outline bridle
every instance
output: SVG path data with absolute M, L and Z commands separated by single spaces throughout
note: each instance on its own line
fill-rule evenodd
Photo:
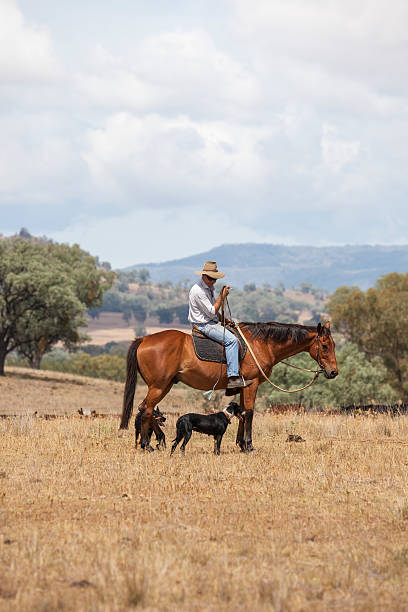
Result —
M 325 373 L 325 369 L 320 360 L 319 348 L 319 344 L 318 340 L 320 336 L 319 335 L 317 332 L 316 337 L 316 344 L 315 348 L 316 356 L 316 361 L 319 367 L 320 367 L 320 372 L 318 373 Z

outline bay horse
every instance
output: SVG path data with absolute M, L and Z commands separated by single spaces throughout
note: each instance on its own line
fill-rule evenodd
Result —
M 141 448 L 152 451 L 148 436 L 149 426 L 156 427 L 152 417 L 153 408 L 165 397 L 175 383 L 180 381 L 193 388 L 203 390 L 220 389 L 226 389 L 228 380 L 227 376 L 226 365 L 213 362 L 201 361 L 196 357 L 191 335 L 177 330 L 167 330 L 137 338 L 130 345 L 127 357 L 127 372 L 120 429 L 127 429 L 131 418 L 138 371 L 149 388 L 147 394 L 139 406 L 142 415 Z M 260 322 L 254 323 L 244 322 L 238 324 L 249 343 L 264 373 L 269 377 L 274 366 L 282 360 L 304 351 L 308 352 L 328 379 L 335 378 L 338 373 L 334 341 L 331 334 L 329 321 L 325 325 L 309 326 L 271 322 Z M 265 380 L 249 351 L 241 363 L 241 373 L 244 378 L 253 380 L 252 385 L 240 390 L 240 403 L 245 412 L 245 417 L 238 427 L 236 442 L 244 453 L 253 450 L 252 441 L 252 425 L 254 405 L 258 387 Z

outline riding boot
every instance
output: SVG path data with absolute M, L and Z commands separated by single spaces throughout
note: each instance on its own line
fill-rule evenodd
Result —
M 253 380 L 249 380 L 245 381 L 242 376 L 232 376 L 234 377 L 229 377 L 225 395 L 230 396 L 237 394 L 243 388 L 250 386 L 253 382 Z

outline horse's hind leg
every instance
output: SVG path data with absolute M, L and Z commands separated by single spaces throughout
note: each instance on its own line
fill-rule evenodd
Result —
M 152 421 L 152 414 L 155 406 L 162 400 L 172 387 L 172 380 L 166 386 L 161 388 L 157 387 L 149 387 L 148 393 L 139 408 L 143 410 L 142 416 L 141 437 L 140 445 L 142 449 L 152 452 L 154 449 L 150 446 L 149 428 Z
M 139 411 L 135 418 L 135 448 L 137 448 L 138 444 L 138 440 L 140 436 L 141 432 L 141 420 L 140 409 Z

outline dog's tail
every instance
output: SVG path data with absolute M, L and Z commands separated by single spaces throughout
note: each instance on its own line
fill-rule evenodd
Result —
M 138 348 L 143 341 L 143 337 L 134 340 L 129 348 L 127 356 L 127 374 L 124 393 L 122 414 L 121 418 L 120 429 L 127 429 L 132 414 L 134 397 L 137 381 L 138 364 L 137 353 Z

